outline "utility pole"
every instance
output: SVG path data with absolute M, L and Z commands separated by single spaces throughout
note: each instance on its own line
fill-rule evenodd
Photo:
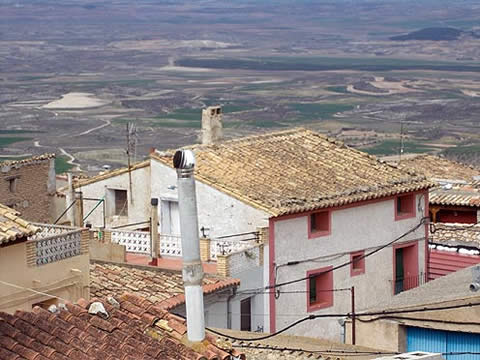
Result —
M 180 150 L 175 153 L 173 160 L 173 164 L 177 172 L 180 224 L 180 229 L 182 242 L 183 264 L 182 275 L 185 291 L 186 312 L 187 322 L 187 336 L 189 341 L 194 342 L 200 342 L 204 340 L 205 336 L 204 306 L 202 285 L 203 279 L 203 270 L 200 255 L 200 246 L 196 196 L 194 175 L 195 159 L 193 152 L 190 150 Z
M 132 183 L 131 169 L 130 152 L 131 154 L 130 147 L 131 149 L 130 138 L 130 124 L 131 123 L 127 122 L 126 127 L 127 148 L 126 152 L 127 154 L 128 171 L 129 181 L 129 191 L 130 203 L 134 204 L 133 203 Z
M 356 325 L 355 306 L 355 289 L 353 285 L 351 288 L 351 307 L 352 327 L 352 345 L 355 345 L 356 343 Z
M 159 248 L 158 224 L 158 198 L 152 198 L 151 201 L 150 233 L 151 237 L 152 254 L 152 258 L 151 265 L 158 266 Z
M 400 141 L 399 158 L 399 164 L 401 161 L 402 155 L 404 151 L 404 142 L 403 133 L 404 131 L 403 126 L 403 121 L 401 118 L 400 123 L 401 127 L 400 132 Z

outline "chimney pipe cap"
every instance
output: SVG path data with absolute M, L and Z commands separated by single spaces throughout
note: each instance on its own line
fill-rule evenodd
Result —
M 154 206 L 158 206 L 158 198 L 151 198 L 151 205 Z
M 175 154 L 173 160 L 173 166 L 177 169 L 190 169 L 194 168 L 195 164 L 195 157 L 193 151 L 189 150 L 178 150 Z

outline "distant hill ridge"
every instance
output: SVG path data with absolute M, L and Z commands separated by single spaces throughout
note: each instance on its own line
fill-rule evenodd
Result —
M 476 37 L 479 37 L 475 32 L 471 31 L 466 31 L 450 27 L 431 27 L 427 28 L 423 28 L 423 29 L 408 33 L 409 34 L 390 37 L 390 40 L 398 41 L 419 40 L 440 41 L 444 41 L 457 40 L 461 35 L 466 34 Z

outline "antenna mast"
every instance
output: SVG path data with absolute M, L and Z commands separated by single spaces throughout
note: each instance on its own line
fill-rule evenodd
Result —
M 134 204 L 133 203 L 132 182 L 131 169 L 131 158 L 130 160 L 131 152 L 131 147 L 132 147 L 130 135 L 131 127 L 129 121 L 126 125 L 126 129 L 127 147 L 126 151 L 127 155 L 128 172 L 129 178 L 129 183 L 130 203 Z

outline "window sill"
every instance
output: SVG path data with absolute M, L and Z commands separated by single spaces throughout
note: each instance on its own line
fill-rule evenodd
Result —
M 351 270 L 351 276 L 356 276 L 360 275 L 365 274 L 365 269 L 359 269 L 357 270 Z
M 310 305 L 307 305 L 307 312 L 311 312 L 323 309 L 328 308 L 333 306 L 333 302 L 323 302 L 319 303 L 315 303 Z
M 417 215 L 414 212 L 412 213 L 397 213 L 395 216 L 395 221 L 411 218 L 413 218 Z
M 331 234 L 331 231 L 329 230 L 327 231 L 319 231 L 311 232 L 308 234 L 308 238 L 310 239 L 314 238 L 327 236 Z

